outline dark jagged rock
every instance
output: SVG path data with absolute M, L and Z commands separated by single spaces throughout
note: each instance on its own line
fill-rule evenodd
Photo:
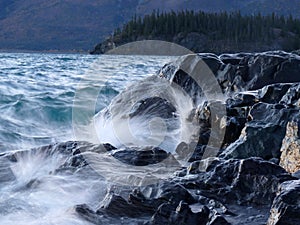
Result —
M 210 158 L 194 161 L 191 163 L 187 169 L 187 174 L 197 174 L 205 171 L 207 172 L 213 169 L 216 165 L 220 163 L 221 160 L 218 158 L 217 157 L 215 158 L 210 157 Z
M 131 117 L 138 115 L 140 116 L 144 114 L 155 115 L 158 113 L 161 118 L 169 118 L 173 117 L 175 112 L 176 112 L 176 108 L 169 102 L 166 100 L 159 97 L 152 97 L 150 98 L 144 99 L 135 103 L 132 108 L 135 109 L 128 115 Z
M 284 96 L 282 97 L 281 101 L 282 103 L 291 106 L 295 105 L 293 106 L 299 107 L 300 91 L 300 84 L 298 83 L 296 83 L 292 85 L 291 86 Z
M 226 64 L 237 65 L 238 65 L 243 58 L 244 57 L 250 55 L 248 52 L 248 54 L 246 53 L 239 53 L 237 54 L 222 54 L 219 56 L 220 60 Z
M 276 52 L 270 52 L 251 54 L 244 54 L 222 55 L 219 57 L 215 55 L 198 54 L 198 58 L 204 61 L 218 80 L 224 92 L 228 92 L 242 90 L 256 90 L 271 84 L 282 83 L 300 82 L 300 78 L 298 75 L 300 68 L 300 57 L 296 54 L 295 54 L 278 51 Z M 179 66 L 181 62 L 179 59 L 176 64 L 169 64 L 163 67 L 159 72 L 160 76 L 174 82 L 182 87 L 189 86 L 190 90 L 196 90 L 196 95 L 202 92 L 197 86 L 195 87 L 191 77 L 184 73 Z
M 192 193 L 188 191 L 185 187 L 177 183 L 173 182 L 169 182 L 165 181 L 167 182 L 157 184 L 150 188 L 152 189 L 151 198 L 150 197 L 146 197 L 145 196 L 144 192 L 146 192 L 148 196 L 149 196 L 148 189 L 143 190 L 143 188 L 142 187 L 139 191 L 135 191 L 130 194 L 130 199 L 136 199 L 133 201 L 138 201 L 148 205 L 156 206 L 156 208 L 160 205 L 164 203 L 167 203 L 172 205 L 176 207 L 179 203 L 179 202 L 183 200 L 189 204 L 192 204 L 196 202 L 196 200 L 192 194 Z
M 209 220 L 209 216 L 210 210 L 206 207 L 205 206 L 201 208 L 202 209 L 195 213 L 194 214 L 188 204 L 183 201 L 182 200 L 176 208 L 175 207 L 167 203 L 162 204 L 158 209 L 151 219 L 152 220 L 146 224 L 149 225 L 156 225 L 165 224 L 170 225 L 174 224 L 183 225 L 206 225 Z
M 267 213 L 277 190 L 279 184 L 289 180 L 295 179 L 287 173 L 284 169 L 279 166 L 264 160 L 256 158 L 252 158 L 244 160 L 230 160 L 224 161 L 215 160 L 206 169 L 202 169 L 193 173 L 197 177 L 182 177 L 179 182 L 183 183 L 186 188 L 190 190 L 196 190 L 206 197 L 202 197 L 198 195 L 198 204 L 205 205 L 211 210 L 207 224 L 229 224 L 235 220 L 234 224 L 241 224 L 241 220 L 245 222 L 242 224 L 261 224 L 267 221 Z M 152 218 L 152 224 L 160 224 L 164 223 L 168 224 L 175 223 L 172 219 L 173 214 L 176 210 L 176 204 L 172 204 L 168 202 L 164 202 L 160 206 Z M 243 205 L 254 208 L 246 212 L 242 211 L 246 209 Z M 227 205 L 228 209 L 221 204 L 217 203 L 217 199 Z M 192 209 L 193 202 L 184 205 Z M 236 212 L 232 214 L 231 210 Z M 214 212 L 216 209 L 218 213 Z M 173 194 L 177 195 L 174 191 Z M 196 212 L 192 210 L 194 214 Z M 183 202 L 185 197 L 183 197 Z M 261 212 L 261 214 L 256 213 Z
M 84 204 L 80 205 L 75 206 L 75 210 L 78 214 L 80 216 L 89 222 L 96 224 L 104 224 L 101 221 L 101 219 L 88 205 Z
M 182 64 L 185 60 L 189 60 L 188 56 L 184 56 L 174 64 L 168 64 L 163 67 L 159 72 L 159 76 L 164 78 L 176 84 L 180 87 L 187 93 L 191 96 L 192 100 L 196 103 L 199 99 L 204 96 L 202 89 L 204 88 L 208 89 L 212 88 L 203 81 L 200 72 L 197 76 L 198 80 L 193 79 L 184 69 L 186 69 Z M 195 59 L 205 63 L 202 65 L 207 65 L 207 69 L 212 71 L 213 73 L 217 73 L 223 64 L 216 55 L 212 54 L 198 54 Z
M 212 212 L 210 216 L 209 223 L 206 224 L 208 225 L 230 225 L 230 223 L 222 216 L 214 210 L 214 212 Z
M 120 196 L 112 193 L 108 193 L 102 202 L 102 206 L 98 209 L 96 213 L 101 215 L 102 211 L 111 216 L 115 216 L 119 217 L 121 216 L 132 217 L 132 218 L 136 217 L 140 217 L 153 214 L 154 210 L 153 207 L 142 207 L 142 205 L 136 205 L 129 202 Z
M 275 158 L 279 158 L 281 154 L 280 150 L 282 141 L 284 137 L 288 121 L 290 121 L 298 115 L 299 111 L 297 103 L 300 97 L 299 86 L 298 84 L 275 84 L 267 86 L 262 89 L 257 91 L 258 100 L 262 102 L 253 105 L 249 103 L 249 112 L 246 118 L 250 121 L 245 124 L 245 127 L 239 139 L 228 147 L 221 155 L 221 157 L 232 158 L 230 157 L 239 158 L 245 158 L 253 156 L 261 157 L 266 159 Z M 230 107 L 237 105 L 232 103 L 232 99 L 230 102 Z
M 259 93 L 259 100 L 266 103 L 273 104 L 280 103 L 281 100 L 284 95 L 285 95 L 292 85 L 293 84 L 284 83 L 282 84 L 275 84 L 266 86 L 260 90 L 259 89 L 258 95 Z
M 221 197 L 222 201 L 231 202 L 238 202 L 242 204 L 248 204 L 252 203 L 256 204 L 269 205 L 275 196 L 279 184 L 285 181 L 293 179 L 284 169 L 277 165 L 258 158 L 248 158 L 250 159 L 238 160 L 228 160 L 217 165 L 214 170 L 211 171 L 205 181 L 205 185 L 208 192 L 220 197 Z
M 293 109 L 288 109 L 283 106 L 285 105 L 274 104 L 258 103 L 252 107 L 250 111 L 248 116 L 251 121 L 246 124 L 239 139 L 230 145 L 229 144 L 228 148 L 219 156 L 227 158 L 246 158 L 255 156 L 257 157 L 261 157 L 265 159 L 278 158 L 280 157 L 280 150 L 282 141 L 284 137 L 287 123 L 299 110 Z
M 300 63 L 300 59 L 298 55 L 277 51 L 279 52 L 271 52 L 252 54 L 221 55 L 220 57 L 212 54 L 198 54 L 197 57 L 207 63 L 208 67 L 215 76 L 222 88 L 224 92 L 231 96 L 226 102 L 227 114 L 224 138 L 222 148 L 226 150 L 219 156 L 229 158 L 244 158 L 256 156 L 266 159 L 279 158 L 280 154 L 281 143 L 284 136 L 287 123 L 298 110 L 289 107 L 291 100 L 295 105 L 297 100 L 299 91 L 295 85 L 285 83 L 299 81 L 298 70 Z M 204 96 L 201 88 L 192 77 L 180 69 L 181 59 L 175 63 L 167 65 L 160 71 L 159 75 L 177 84 L 185 90 L 191 97 L 196 104 L 199 97 Z M 211 121 L 215 121 L 211 116 L 211 112 L 208 105 L 212 102 L 202 104 L 198 112 L 200 127 L 199 142 L 194 155 L 190 161 L 197 160 L 202 157 L 209 140 L 214 142 L 218 135 L 211 131 Z M 243 90 L 247 91 L 256 89 L 265 87 L 259 91 L 243 92 L 233 94 L 233 91 Z M 217 126 L 222 127 L 222 120 L 219 120 Z M 286 82 L 283 84 L 279 84 L 279 82 Z
M 119 150 L 112 153 L 112 156 L 124 163 L 126 163 L 130 165 L 139 166 L 143 166 L 151 164 L 155 164 L 160 162 L 167 158 L 169 155 L 168 153 L 158 147 L 149 147 L 145 148 L 133 148 L 119 149 Z
M 117 148 L 108 143 L 106 143 L 102 144 L 102 145 L 106 151 L 116 150 Z
M 246 118 L 241 117 L 237 117 L 229 116 L 226 121 L 226 128 L 224 137 L 223 142 L 222 148 L 224 149 L 225 148 L 229 145 L 234 142 L 239 138 L 243 128 L 244 128 L 246 122 Z
M 251 56 L 245 58 L 239 63 L 246 68 L 245 73 L 241 72 L 243 79 L 247 83 L 244 89 L 249 90 L 255 90 L 263 87 L 270 84 L 280 83 L 299 82 L 299 76 L 297 75 L 299 70 L 299 62 L 300 58 L 295 55 L 283 52 L 269 52 L 262 54 L 255 54 Z
M 300 223 L 300 213 L 299 215 L 300 209 L 300 180 L 295 180 L 297 181 L 289 181 L 282 183 L 275 199 L 274 199 L 270 213 L 270 216 L 267 224 L 270 225 L 295 225 Z
M 232 108 L 237 107 L 248 107 L 252 106 L 258 102 L 259 102 L 258 98 L 255 94 L 251 93 L 237 93 L 232 96 L 232 97 L 227 99 L 226 103 L 228 107 Z
M 291 129 L 291 121 L 298 121 L 300 104 L 300 87 L 298 83 L 290 83 L 300 81 L 299 73 L 300 58 L 295 54 L 290 54 L 283 52 L 266 52 L 268 53 L 224 55 L 218 56 L 211 54 L 199 54 L 198 57 L 204 61 L 210 69 L 221 86 L 222 92 L 226 94 L 226 99 L 219 101 L 214 100 L 198 101 L 205 96 L 201 87 L 185 72 L 180 67 L 181 60 L 167 65 L 160 70 L 160 76 L 178 85 L 189 95 L 195 104 L 195 108 L 188 119 L 199 124 L 200 129 L 198 142 L 188 143 L 181 142 L 177 147 L 176 152 L 179 156 L 186 152 L 193 152 L 189 159 L 190 164 L 175 173 L 174 177 L 166 181 L 148 186 L 135 189 L 128 194 L 128 199 L 115 194 L 109 194 L 110 198 L 105 200 L 105 206 L 90 214 L 91 220 L 95 220 L 95 212 L 98 216 L 107 215 L 116 218 L 121 216 L 133 218 L 144 216 L 145 224 L 203 224 L 207 225 L 234 224 L 265 224 L 268 219 L 268 213 L 273 202 L 269 224 L 290 224 L 298 219 L 294 209 L 298 209 L 298 203 L 289 202 L 284 196 L 292 196 L 293 199 L 297 199 L 298 184 L 291 186 L 299 176 L 297 173 L 290 175 L 285 169 L 278 165 L 281 156 L 280 164 L 292 161 L 283 152 L 283 146 L 298 148 L 298 128 Z M 164 160 L 168 155 L 164 151 L 152 149 L 134 149 L 119 149 L 110 152 L 113 156 L 130 165 L 146 165 Z M 171 117 L 174 110 L 164 100 L 153 98 L 144 102 L 138 102 L 131 115 L 135 116 L 152 111 L 152 102 L 158 102 L 167 109 L 166 119 Z M 213 111 L 220 111 L 221 107 L 225 108 L 225 115 L 220 116 Z M 275 198 L 279 185 L 283 185 L 281 190 Z M 218 153 L 211 157 L 208 153 Z M 222 140 L 218 139 L 220 135 L 224 135 Z M 212 130 L 213 125 L 218 130 Z M 294 157 L 293 162 L 298 162 Z M 274 222 L 276 218 L 280 220 Z
M 175 210 L 173 205 L 167 203 L 163 203 L 165 204 L 160 205 L 156 212 L 152 217 L 150 221 L 151 222 L 147 222 L 146 225 L 153 225 L 166 224 L 170 224 L 170 222 L 171 222 L 169 218 L 172 212 L 173 211 Z
M 116 216 L 105 212 L 105 210 L 99 210 L 96 212 L 87 205 L 86 204 L 82 204 L 80 205 L 76 205 L 74 208 L 76 213 L 83 219 L 87 221 L 92 224 L 102 225 L 109 224 L 118 224 L 122 223 L 125 224 L 140 225 L 144 223 L 146 217 L 143 217 L 135 216 L 135 218 L 125 216 L 121 217 L 118 215 Z
M 63 165 L 62 164 L 58 170 L 57 168 L 57 171 L 68 168 L 79 168 L 84 167 L 88 165 L 88 162 L 82 153 L 86 152 L 87 151 L 99 153 L 105 153 L 106 151 L 110 151 L 116 149 L 115 147 L 107 143 L 103 144 L 99 144 L 97 145 L 85 142 L 65 142 L 67 143 L 62 143 L 57 146 L 54 147 L 54 151 L 58 150 L 68 155 L 70 157 L 66 157 L 66 160 Z M 64 151 L 62 150 L 65 149 Z

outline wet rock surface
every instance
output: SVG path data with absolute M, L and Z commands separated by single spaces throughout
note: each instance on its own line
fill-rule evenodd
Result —
M 268 53 L 226 55 L 200 54 L 199 56 L 212 71 L 222 88 L 222 92 L 226 94 L 227 98 L 220 101 L 209 101 L 199 103 L 199 99 L 205 96 L 201 86 L 175 63 L 167 65 L 159 72 L 160 77 L 165 78 L 180 86 L 190 96 L 197 107 L 194 112 L 193 116 L 200 126 L 199 139 L 197 143 L 180 143 L 175 151 L 179 153 L 193 150 L 194 154 L 190 157 L 188 166 L 176 172 L 170 180 L 144 187 L 136 188 L 122 197 L 111 195 L 106 206 L 98 209 L 91 218 L 95 217 L 99 219 L 100 212 L 109 214 L 115 218 L 122 216 L 134 218 L 143 218 L 144 224 L 256 224 L 299 224 L 300 220 L 296 212 L 299 207 L 298 198 L 300 194 L 297 172 L 299 167 L 299 135 L 297 118 L 299 117 L 300 88 L 300 59 L 298 55 L 281 52 L 266 52 Z M 128 149 L 116 153 L 115 157 L 119 157 L 121 161 L 136 165 L 145 165 L 146 161 L 154 163 L 166 156 L 162 151 L 153 149 L 149 152 L 135 152 Z M 218 111 L 218 105 L 226 106 L 226 115 L 220 118 L 212 111 Z M 223 133 L 219 131 L 225 131 L 221 144 L 218 137 Z M 214 152 L 213 158 L 206 152 Z M 217 133 L 212 127 L 218 128 Z
M 299 215 L 300 207 L 300 181 L 298 180 L 296 181 L 288 181 L 281 184 L 278 192 L 276 197 L 273 202 L 271 210 L 269 219 L 267 224 L 269 225 L 292 224 L 299 224 L 300 218 L 300 213 Z
M 229 91 L 248 90 L 256 90 L 271 84 L 282 83 L 291 83 L 300 81 L 300 77 L 298 76 L 299 70 L 299 55 L 278 51 L 276 52 L 269 52 L 253 54 L 245 54 L 223 55 L 219 56 L 212 54 L 199 54 L 198 57 L 203 60 L 215 75 L 224 91 L 231 92 Z M 183 72 L 178 65 L 180 61 L 178 63 L 164 66 L 160 72 L 160 76 L 168 79 L 176 83 L 185 88 L 185 83 L 192 87 L 191 83 L 193 83 L 191 77 L 184 76 Z
M 166 159 L 169 155 L 168 153 L 161 149 L 157 147 L 152 148 L 148 147 L 150 148 L 142 148 L 144 149 L 139 148 L 135 148 L 119 149 L 119 150 L 112 153 L 112 156 L 117 159 L 124 163 L 131 165 L 138 166 L 144 166 L 150 164 L 155 164 L 160 162 Z

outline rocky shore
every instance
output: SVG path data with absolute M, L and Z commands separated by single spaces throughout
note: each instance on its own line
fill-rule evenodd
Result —
M 194 151 L 187 166 L 176 171 L 173 176 L 166 180 L 140 187 L 110 186 L 104 199 L 99 199 L 99 205 L 96 209 L 86 204 L 74 206 L 74 212 L 80 217 L 93 224 L 133 224 L 156 225 L 164 224 L 201 225 L 251 224 L 285 225 L 300 224 L 300 131 L 300 56 L 295 53 L 269 52 L 248 54 L 244 53 L 229 55 L 199 54 L 198 56 L 207 64 L 219 83 L 226 100 L 208 100 L 195 109 L 193 116 L 201 127 L 198 143 L 181 143 L 175 151 L 183 151 L 193 145 Z M 157 147 L 149 147 L 145 149 L 125 148 L 118 149 L 108 143 L 104 145 L 94 145 L 83 142 L 67 142 L 32 150 L 30 151 L 42 151 L 49 155 L 59 152 L 65 155 L 66 160 L 53 173 L 59 173 L 63 171 L 92 170 L 83 155 L 90 151 L 100 154 L 105 152 L 124 163 L 137 166 L 159 163 L 170 155 L 165 150 Z M 204 94 L 196 82 L 175 63 L 167 64 L 158 72 L 158 76 L 182 87 L 196 103 L 198 97 Z M 217 135 L 211 128 L 213 124 L 226 132 L 219 148 L 209 145 L 209 139 Z M 222 118 L 212 118 L 211 111 L 216 105 L 225 106 L 227 114 Z M 21 152 L 1 154 L 1 161 L 16 162 Z M 8 170 L 1 169 L 0 179 L 3 183 L 13 178 Z M 207 157 L 203 154 L 208 147 L 217 152 L 216 156 Z

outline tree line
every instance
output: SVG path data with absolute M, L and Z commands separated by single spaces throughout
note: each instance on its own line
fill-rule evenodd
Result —
M 172 41 L 176 35 L 181 34 L 182 37 L 193 32 L 205 35 L 211 40 L 216 41 L 221 40 L 233 43 L 253 42 L 266 44 L 270 44 L 275 40 L 282 40 L 282 45 L 284 50 L 300 49 L 300 20 L 291 16 L 287 17 L 281 16 L 275 14 L 265 15 L 258 14 L 254 15 L 243 15 L 239 12 L 229 12 L 212 13 L 188 11 L 174 12 L 164 12 L 154 11 L 150 14 L 143 17 L 135 16 L 121 28 L 116 29 L 111 37 L 116 44 L 124 43 L 134 41 L 141 39 L 159 39 L 168 41 Z

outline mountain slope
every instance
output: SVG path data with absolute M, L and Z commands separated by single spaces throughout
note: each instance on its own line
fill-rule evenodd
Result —
M 263 16 L 259 14 L 250 16 L 242 14 L 238 12 L 224 13 L 225 12 L 216 13 L 184 11 L 177 13 L 172 12 L 166 13 L 151 13 L 151 15 L 147 15 L 141 19 L 134 18 L 122 27 L 124 29 L 117 29 L 112 36 L 97 45 L 91 54 L 101 54 L 106 53 L 111 50 L 114 51 L 116 47 L 132 42 L 142 40 L 159 40 L 171 42 L 178 44 L 194 52 L 211 52 L 220 54 L 226 52 L 240 52 L 267 51 L 280 49 L 286 51 L 292 51 L 300 48 L 300 19 L 285 18 L 275 15 L 269 15 Z
M 158 8 L 162 11 L 174 10 L 174 11 L 186 9 L 200 10 L 212 12 L 221 11 L 233 11 L 240 10 L 247 14 L 255 12 L 260 9 L 265 13 L 269 13 L 275 10 L 279 11 L 286 15 L 290 12 L 296 16 L 300 16 L 300 0 L 229 0 L 225 1 L 221 0 L 166 0 L 164 1 L 158 0 L 56 0 L 0 0 L 0 49 L 54 50 L 59 50 L 63 51 L 76 49 L 77 50 L 91 50 L 97 42 L 101 41 L 111 33 L 116 27 L 120 26 L 131 18 L 134 14 L 143 15 L 150 12 L 154 9 Z
M 137 3 L 137 0 L 127 0 L 120 2 L 116 0 L 91 0 L 87 1 L 81 0 L 51 0 L 53 1 L 42 0 L 28 1 L 16 0 L 4 9 L 2 7 L 2 20 L 0 20 L 0 48 L 19 49 L 42 50 L 58 49 L 59 50 L 84 49 L 85 50 L 91 46 L 100 39 L 111 32 L 112 28 L 118 26 L 123 21 L 130 17 L 135 13 L 134 9 Z
M 249 1 L 249 3 L 240 8 L 243 13 L 250 14 L 257 13 L 259 12 L 263 14 L 269 14 L 273 12 L 280 15 L 284 15 L 287 16 L 292 15 L 295 17 L 300 18 L 300 0 L 257 0 L 253 1 Z
M 171 9 L 176 10 L 188 9 L 189 10 L 199 10 L 209 12 L 232 11 L 236 11 L 238 10 L 245 14 L 251 14 L 260 12 L 263 14 L 270 14 L 273 12 L 287 16 L 291 14 L 296 17 L 300 17 L 300 0 L 225 0 L 227 1 L 221 0 L 167 0 L 163 1 L 159 0 L 140 0 L 136 11 L 142 14 L 152 12 L 153 9 L 159 8 L 163 11 Z

